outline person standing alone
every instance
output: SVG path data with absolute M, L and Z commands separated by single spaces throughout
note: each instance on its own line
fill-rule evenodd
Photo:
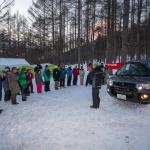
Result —
M 92 80 L 92 91 L 93 105 L 89 107 L 92 108 L 96 108 L 94 109 L 99 108 L 100 100 L 99 93 L 99 89 L 100 91 L 103 80 L 103 73 L 100 66 L 96 65 L 95 65 L 94 69 L 91 74 Z

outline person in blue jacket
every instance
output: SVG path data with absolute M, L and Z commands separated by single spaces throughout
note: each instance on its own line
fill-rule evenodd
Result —
M 63 87 L 64 89 L 65 85 L 66 73 L 66 71 L 64 67 L 63 67 L 61 67 L 60 72 L 60 87 Z
M 72 74 L 72 68 L 70 67 L 66 70 L 67 76 L 67 86 L 71 86 Z

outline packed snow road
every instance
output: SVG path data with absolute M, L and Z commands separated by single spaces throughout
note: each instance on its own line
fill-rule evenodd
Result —
M 127 102 L 119 101 L 109 97 L 106 91 L 105 85 L 101 90 L 101 102 L 100 109 L 94 110 L 89 108 L 89 105 L 92 103 L 91 98 L 91 87 L 85 87 L 78 86 L 74 87 L 67 88 L 57 91 L 52 90 L 52 91 L 48 93 L 38 94 L 34 94 L 30 97 L 29 97 L 27 102 L 22 102 L 19 96 L 19 105 L 13 106 L 9 103 L 1 103 L 4 111 L 0 116 L 0 150 L 150 150 L 150 105 L 143 105 Z

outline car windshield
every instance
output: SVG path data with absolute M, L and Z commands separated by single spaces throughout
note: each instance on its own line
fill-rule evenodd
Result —
M 118 69 L 117 75 L 124 76 L 150 76 L 150 62 L 133 62 L 135 63 L 131 63 L 125 64 L 119 71 Z

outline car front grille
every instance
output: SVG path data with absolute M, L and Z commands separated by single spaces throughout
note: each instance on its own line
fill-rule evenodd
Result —
M 127 88 L 119 87 L 114 87 L 115 92 L 119 94 L 133 95 L 134 91 L 135 90 Z
M 120 94 L 122 94 L 132 97 L 134 96 L 135 88 L 135 84 L 129 83 L 115 82 L 114 83 L 113 88 L 115 93 Z
M 134 89 L 136 85 L 132 83 L 118 82 L 114 82 L 114 86 L 121 87 L 125 88 L 123 87 L 131 88 L 132 89 L 133 88 Z

